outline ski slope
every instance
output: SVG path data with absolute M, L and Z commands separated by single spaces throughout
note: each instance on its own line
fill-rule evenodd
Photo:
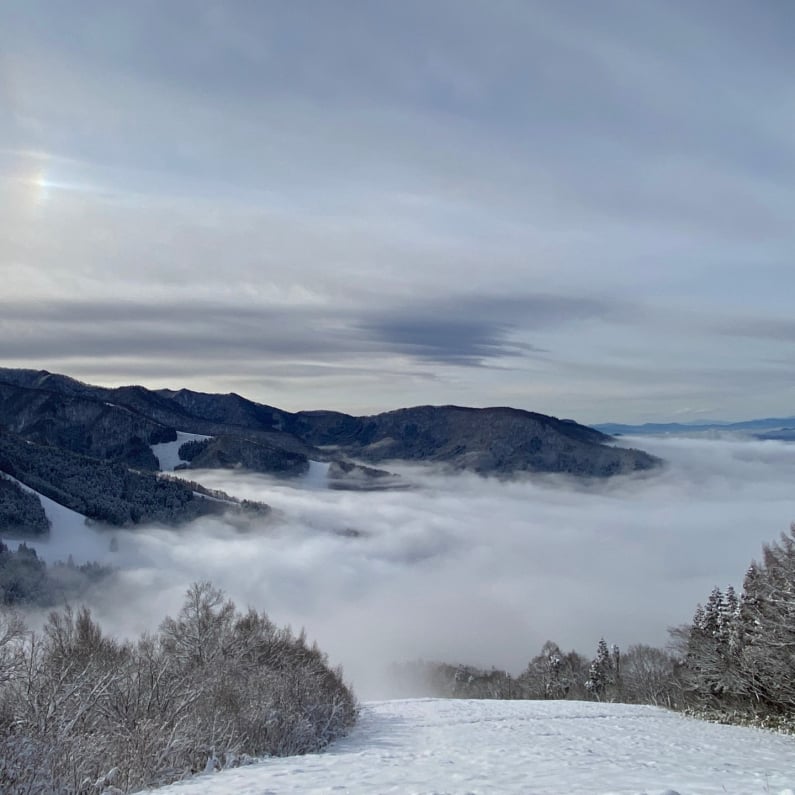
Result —
M 152 451 L 158 460 L 161 471 L 166 472 L 174 471 L 178 465 L 189 463 L 179 457 L 179 448 L 188 441 L 202 441 L 213 437 L 203 435 L 177 431 L 177 439 L 172 442 L 168 442 L 150 445 Z
M 50 534 L 44 536 L 22 537 L 3 534 L 4 540 L 15 544 L 21 541 L 34 548 L 39 556 L 48 563 L 67 560 L 71 556 L 77 564 L 93 561 L 103 563 L 113 562 L 114 557 L 110 550 L 110 539 L 114 536 L 92 528 L 86 517 L 58 503 L 26 485 L 21 481 L 5 473 L 0 473 L 0 476 L 15 482 L 28 492 L 34 494 L 39 498 L 46 516 L 51 524 Z
M 454 795 L 508 793 L 520 795 L 610 794 L 621 795 L 706 795 L 710 793 L 737 795 L 769 794 L 794 795 L 795 779 L 795 738 L 747 728 L 710 724 L 652 707 L 578 702 L 421 700 L 372 702 L 364 705 L 359 723 L 351 734 L 322 754 L 266 760 L 253 766 L 202 775 L 152 792 L 165 795 L 310 795 L 345 793 L 349 795 Z

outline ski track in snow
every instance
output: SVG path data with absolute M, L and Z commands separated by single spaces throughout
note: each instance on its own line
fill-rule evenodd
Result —
M 150 446 L 152 451 L 158 460 L 161 472 L 173 472 L 180 463 L 188 463 L 180 458 L 178 452 L 180 447 L 186 442 L 196 440 L 205 440 L 213 437 L 203 435 L 177 431 L 177 441 L 156 444 Z
M 795 782 L 795 738 L 750 728 L 712 724 L 654 707 L 583 702 L 493 701 L 421 699 L 367 703 L 353 732 L 321 754 L 269 759 L 252 766 L 203 775 L 150 792 L 160 795 L 280 795 L 314 794 L 489 795 L 504 793 L 527 795 L 647 795 L 767 794 L 795 795 L 787 786 Z

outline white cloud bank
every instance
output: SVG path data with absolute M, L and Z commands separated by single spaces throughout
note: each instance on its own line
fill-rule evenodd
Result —
M 741 584 L 744 571 L 764 543 L 777 537 L 795 517 L 795 444 L 736 440 L 645 439 L 636 443 L 669 460 L 668 468 L 655 476 L 582 484 L 549 480 L 502 482 L 466 475 L 451 477 L 420 469 L 403 470 L 419 487 L 408 491 L 364 493 L 306 489 L 241 472 L 217 471 L 197 473 L 201 483 L 272 504 L 278 517 L 245 533 L 217 520 L 202 520 L 179 532 L 154 528 L 119 534 L 121 571 L 111 595 L 103 594 L 94 607 L 99 617 L 121 633 L 154 627 L 166 612 L 178 609 L 186 585 L 204 577 L 225 589 L 239 605 L 266 610 L 276 622 L 305 627 L 366 696 L 380 694 L 379 677 L 387 663 L 419 657 L 504 666 L 518 672 L 548 638 L 590 655 L 601 635 L 625 647 L 634 642 L 665 643 L 668 625 L 685 622 L 714 585 Z

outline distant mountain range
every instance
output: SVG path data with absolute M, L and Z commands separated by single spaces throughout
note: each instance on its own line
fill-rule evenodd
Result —
M 192 517 L 208 510 L 211 500 L 198 489 L 169 480 L 170 495 L 156 474 L 160 467 L 156 446 L 179 443 L 180 468 L 241 468 L 286 477 L 306 475 L 312 461 L 326 463 L 331 487 L 369 487 L 394 483 L 387 472 L 365 465 L 395 461 L 432 463 L 481 474 L 560 473 L 593 478 L 653 469 L 660 461 L 643 451 L 610 446 L 611 437 L 576 422 L 510 408 L 470 408 L 454 406 L 423 406 L 359 417 L 331 411 L 308 411 L 293 413 L 248 400 L 236 394 L 209 394 L 185 390 L 149 390 L 139 386 L 103 388 L 45 371 L 0 368 L 0 470 L 58 501 L 98 519 L 119 524 Z M 97 487 L 112 496 L 113 508 L 95 501 Z M 100 473 L 90 494 L 84 493 L 92 466 Z M 158 508 L 158 488 L 170 508 Z M 175 497 L 178 486 L 188 491 L 181 497 Z
M 611 436 L 626 435 L 682 435 L 715 432 L 740 433 L 762 439 L 787 440 L 795 440 L 795 417 L 766 418 L 737 422 L 729 422 L 709 421 L 693 423 L 648 423 L 636 425 L 613 423 L 598 424 L 591 427 Z

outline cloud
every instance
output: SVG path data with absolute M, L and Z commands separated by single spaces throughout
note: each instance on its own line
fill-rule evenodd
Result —
M 544 478 L 506 482 L 465 475 L 447 477 L 425 469 L 403 469 L 417 487 L 410 491 L 374 493 L 323 491 L 240 472 L 189 473 L 207 485 L 271 503 L 277 510 L 277 519 L 243 532 L 218 520 L 199 521 L 179 532 L 151 527 L 118 533 L 122 569 L 112 590 L 97 597 L 94 608 L 117 631 L 134 633 L 158 623 L 164 612 L 177 610 L 185 587 L 193 580 L 210 578 L 240 603 L 266 610 L 276 622 L 302 626 L 344 667 L 365 696 L 383 694 L 382 669 L 393 661 L 420 657 L 502 666 L 518 672 L 549 638 L 590 655 L 601 636 L 624 647 L 636 642 L 665 644 L 667 626 L 686 622 L 715 585 L 740 584 L 749 562 L 795 518 L 791 485 L 795 476 L 795 445 L 730 439 L 652 439 L 627 440 L 669 460 L 667 469 L 651 477 L 580 483 Z M 108 539 L 86 549 L 93 555 Z
M 279 306 L 249 307 L 201 303 L 167 303 L 157 306 L 131 302 L 96 303 L 64 302 L 38 305 L 16 303 L 3 308 L 3 322 L 10 325 L 7 356 L 17 358 L 38 358 L 44 356 L 49 348 L 50 356 L 57 358 L 81 355 L 90 357 L 125 356 L 152 356 L 170 361 L 180 356 L 204 354 L 214 359 L 228 353 L 241 357 L 257 355 L 298 358 L 309 355 L 320 356 L 357 351 L 356 340 L 346 338 L 344 330 L 336 334 L 324 324 L 335 321 L 334 314 L 311 313 L 299 307 L 287 309 Z M 13 335 L 13 329 L 24 330 Z
M 790 343 L 795 342 L 795 322 L 789 318 L 779 317 L 738 317 L 728 321 L 716 324 L 717 331 L 727 336 L 744 337 L 780 342 Z
M 340 366 L 350 359 L 400 354 L 416 359 L 445 362 L 461 366 L 481 366 L 494 359 L 543 352 L 533 345 L 509 339 L 514 331 L 557 327 L 590 317 L 610 314 L 610 305 L 594 300 L 550 295 L 459 297 L 452 293 L 445 301 L 414 302 L 410 307 L 390 305 L 362 307 L 254 302 L 226 303 L 198 300 L 153 304 L 134 301 L 93 302 L 89 301 L 0 302 L 0 314 L 6 333 L 5 356 L 10 359 L 131 356 L 170 361 L 186 356 L 204 355 L 215 363 L 223 355 L 240 361 L 255 356 L 299 363 L 309 359 L 322 360 L 332 358 Z
M 493 359 L 549 353 L 543 349 L 514 338 L 517 333 L 542 330 L 575 324 L 580 320 L 618 315 L 617 307 L 610 302 L 559 295 L 474 296 L 468 295 L 458 296 L 453 293 L 444 300 L 417 302 L 411 305 L 386 310 L 361 325 L 362 329 L 373 334 L 389 348 L 412 356 L 448 364 L 481 366 Z
M 763 18 L 735 3 L 716 16 L 703 4 L 604 2 L 595 10 L 558 3 L 405 3 L 376 13 L 358 3 L 239 5 L 141 2 L 119 11 L 88 0 L 69 5 L 33 0 L 3 9 L 0 30 L 0 209 L 4 218 L 0 257 L 4 301 L 36 316 L 30 305 L 95 306 L 103 321 L 48 323 L 54 345 L 48 352 L 45 332 L 6 312 L 3 359 L 86 375 L 158 381 L 171 362 L 175 375 L 194 373 L 192 387 L 218 390 L 246 373 L 254 396 L 274 403 L 268 370 L 285 372 L 284 356 L 296 359 L 290 381 L 278 381 L 288 402 L 315 405 L 319 387 L 341 409 L 350 394 L 373 409 L 395 403 L 514 401 L 522 407 L 596 420 L 666 418 L 699 398 L 728 418 L 785 412 L 792 393 L 756 387 L 755 369 L 767 345 L 791 343 L 787 329 L 755 326 L 732 351 L 734 374 L 727 391 L 699 375 L 729 356 L 717 320 L 742 330 L 744 316 L 786 319 L 793 288 L 791 183 L 795 174 L 790 115 L 792 51 L 783 37 L 793 13 L 780 4 Z M 141 309 L 139 329 L 124 307 L 115 326 L 120 294 L 134 305 L 171 306 L 181 328 Z M 386 356 L 390 372 L 404 368 L 403 386 L 361 378 L 366 367 L 379 374 Z M 179 309 L 216 303 L 228 308 L 204 325 Z M 657 367 L 695 385 L 672 395 L 668 379 L 649 380 Z M 612 416 L 617 395 L 634 393 L 642 382 L 645 397 Z M 576 375 L 601 362 L 620 382 Z M 337 357 L 333 387 L 316 369 Z M 172 337 L 158 352 L 152 330 L 157 323 Z M 634 307 L 632 322 L 614 309 Z M 682 317 L 701 312 L 702 324 Z
M 400 351 L 412 356 L 439 362 L 472 366 L 479 365 L 492 358 L 516 356 L 535 349 L 531 346 L 512 344 L 507 338 L 511 328 L 507 323 L 468 319 L 463 316 L 444 319 L 436 317 L 422 317 L 417 315 L 398 319 L 386 319 L 364 325 L 363 330 L 373 333 L 388 349 Z

